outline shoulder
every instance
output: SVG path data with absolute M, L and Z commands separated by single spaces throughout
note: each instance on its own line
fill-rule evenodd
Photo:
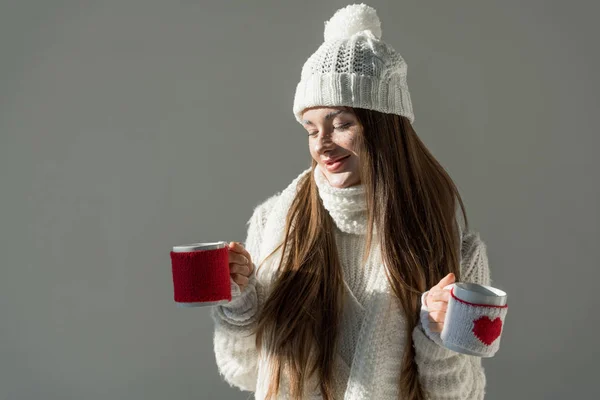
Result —
M 310 168 L 301 172 L 287 187 L 259 203 L 254 209 L 252 216 L 248 222 L 248 224 L 255 223 L 262 227 L 265 223 L 268 217 L 276 213 L 276 218 L 281 218 L 284 222 L 288 209 L 288 208 L 296 194 L 297 185 L 301 178 L 310 172 Z
M 281 196 L 281 191 L 271 196 L 257 205 L 254 209 L 251 218 L 248 220 L 247 225 L 255 224 L 261 227 L 265 225 L 267 218 L 270 214 L 276 208 L 275 206 L 278 202 Z

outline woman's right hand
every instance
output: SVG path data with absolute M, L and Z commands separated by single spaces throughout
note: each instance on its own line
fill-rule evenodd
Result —
M 242 292 L 249 283 L 249 277 L 253 271 L 253 265 L 251 256 L 240 242 L 229 242 L 228 247 L 229 263 L 230 275 L 233 280 L 240 288 Z

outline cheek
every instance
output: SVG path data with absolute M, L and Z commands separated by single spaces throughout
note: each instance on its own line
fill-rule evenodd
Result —
M 357 146 L 358 142 L 356 138 L 354 137 L 349 141 L 348 146 L 348 148 L 352 150 L 353 152 L 357 152 Z
M 316 159 L 317 157 L 317 144 L 314 142 L 309 141 L 308 145 L 310 154 L 312 157 Z
M 344 147 L 352 151 L 356 152 L 356 151 L 358 147 L 358 133 L 356 132 L 351 132 L 353 133 L 348 133 L 344 138 Z

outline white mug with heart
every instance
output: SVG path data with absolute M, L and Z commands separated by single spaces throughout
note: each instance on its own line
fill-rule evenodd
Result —
M 460 282 L 446 286 L 450 291 L 451 295 L 446 314 L 444 325 L 440 337 L 444 346 L 452 350 L 465 354 L 483 357 L 492 357 L 499 348 L 501 334 L 503 330 L 505 318 L 508 309 L 506 292 L 490 286 Z

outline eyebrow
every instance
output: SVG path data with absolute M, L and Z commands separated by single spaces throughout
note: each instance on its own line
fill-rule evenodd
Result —
M 328 120 L 342 113 L 350 113 L 346 110 L 335 110 L 337 111 L 333 111 L 325 115 L 325 119 Z M 305 125 L 314 125 L 311 121 L 307 120 L 302 120 L 302 124 Z

